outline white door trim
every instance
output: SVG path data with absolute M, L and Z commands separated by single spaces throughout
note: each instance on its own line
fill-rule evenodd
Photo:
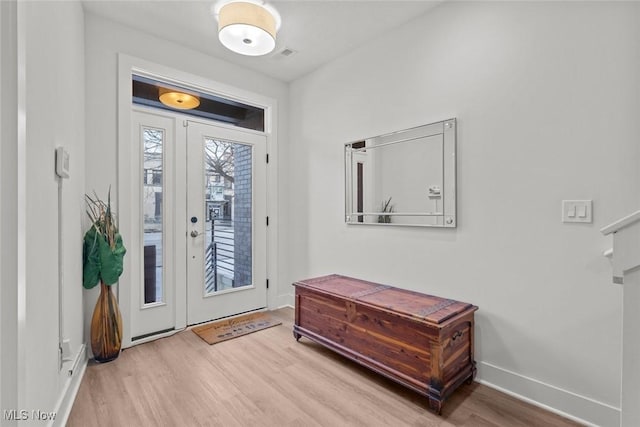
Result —
M 278 177 L 277 128 L 278 118 L 277 103 L 275 99 L 234 87 L 202 77 L 120 53 L 118 57 L 118 125 L 117 185 L 116 209 L 118 213 L 119 227 L 126 245 L 128 237 L 135 235 L 138 219 L 132 217 L 130 207 L 137 202 L 133 197 L 132 185 L 138 185 L 133 179 L 135 166 L 128 155 L 131 145 L 132 107 L 132 73 L 178 84 L 259 107 L 265 109 L 265 132 L 269 162 L 267 170 L 267 214 L 271 218 L 267 232 L 267 275 L 272 284 L 267 292 L 267 308 L 273 309 L 277 299 L 278 257 Z M 133 280 L 131 259 L 125 256 L 124 261 L 124 271 L 119 281 L 117 291 L 119 304 L 123 319 L 123 348 L 131 346 L 131 312 L 132 308 L 129 291 Z M 176 330 L 186 327 L 186 287 L 184 291 L 176 291 L 175 297 L 176 309 Z M 186 209 L 178 209 L 176 213 L 176 236 L 187 235 Z M 175 277 L 186 277 L 186 257 L 175 265 Z M 184 149 L 186 141 L 181 140 L 181 134 L 186 140 L 186 132 L 176 133 L 176 155 L 182 155 L 178 150 Z M 186 206 L 186 192 L 177 192 L 175 202 L 177 206 Z M 176 185 L 178 189 L 181 184 L 180 180 L 186 180 L 186 172 L 177 168 L 176 173 Z M 186 253 L 186 249 L 178 245 L 186 245 L 186 240 L 176 239 L 176 253 Z M 125 290 L 120 292 L 121 285 Z

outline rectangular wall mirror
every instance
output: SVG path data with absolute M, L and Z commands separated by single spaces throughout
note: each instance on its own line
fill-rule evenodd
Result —
M 346 205 L 345 220 L 349 224 L 394 225 L 456 228 L 456 118 L 434 123 L 345 144 L 345 196 Z

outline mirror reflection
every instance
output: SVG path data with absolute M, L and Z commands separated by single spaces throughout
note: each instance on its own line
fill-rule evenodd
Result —
M 346 144 L 345 149 L 346 207 L 345 220 L 350 224 L 403 225 L 441 227 L 456 227 L 455 153 L 456 139 L 456 119 L 451 119 Z

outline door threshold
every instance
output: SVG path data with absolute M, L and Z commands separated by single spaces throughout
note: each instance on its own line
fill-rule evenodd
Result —
M 145 334 L 131 338 L 131 346 L 132 346 L 152 341 L 161 338 L 167 337 L 181 331 L 183 329 L 177 330 L 174 328 L 170 328 L 163 330 Z

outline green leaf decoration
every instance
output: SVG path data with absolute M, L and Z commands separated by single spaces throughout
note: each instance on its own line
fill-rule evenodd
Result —
M 92 226 L 85 234 L 84 238 L 83 253 L 83 285 L 85 289 L 90 289 L 97 285 L 99 281 L 101 265 L 99 247 L 99 239 L 105 239 L 97 233 L 95 227 Z
M 86 195 L 87 205 L 87 212 L 92 224 L 91 228 L 85 233 L 83 247 L 83 287 L 90 290 L 101 281 L 108 285 L 116 283 L 123 271 L 123 259 L 126 252 L 121 235 L 118 232 L 114 216 L 111 210 L 109 189 L 108 202 L 104 203 L 96 195 L 92 198 Z
M 107 285 L 111 285 L 117 282 L 123 271 L 123 258 L 126 252 L 122 239 L 119 233 L 116 233 L 115 238 L 115 249 L 111 248 L 104 238 L 100 239 L 101 280 Z

